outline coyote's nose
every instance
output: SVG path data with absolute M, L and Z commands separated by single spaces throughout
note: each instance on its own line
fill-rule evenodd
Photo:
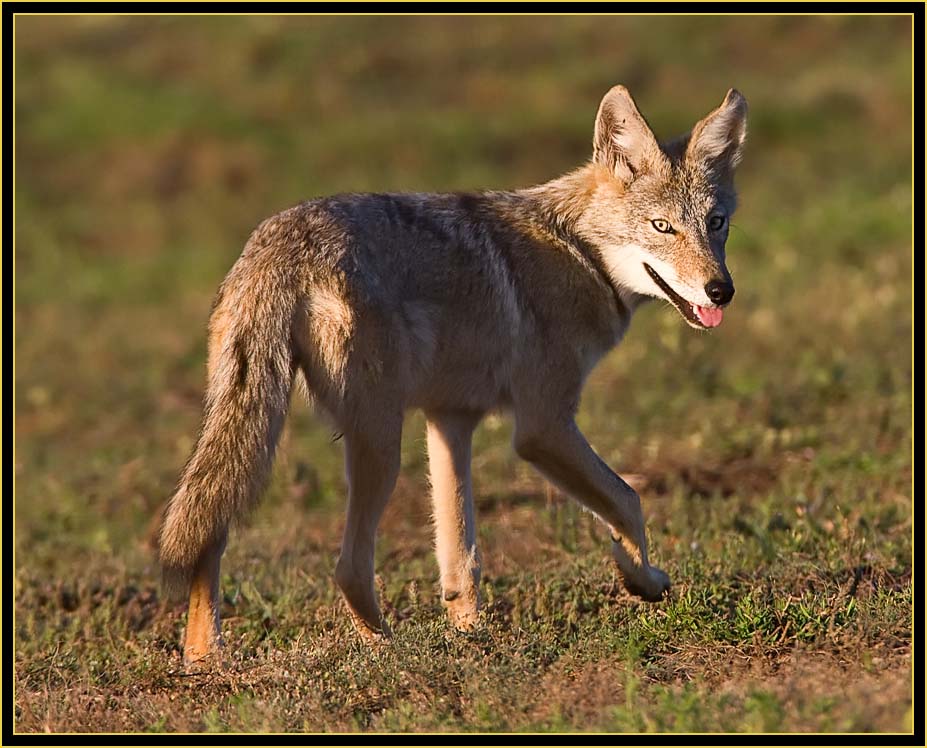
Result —
M 734 295 L 735 291 L 733 284 L 728 281 L 713 280 L 705 285 L 705 291 L 710 300 L 716 304 L 721 305 L 729 303 Z

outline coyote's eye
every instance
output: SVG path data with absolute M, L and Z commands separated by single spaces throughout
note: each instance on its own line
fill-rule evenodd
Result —
M 668 221 L 661 219 L 655 219 L 651 221 L 653 226 L 658 232 L 663 233 L 674 233 L 674 230 L 672 226 Z
M 709 220 L 709 229 L 712 231 L 717 231 L 721 230 L 724 226 L 726 222 L 725 216 L 721 215 L 714 215 Z

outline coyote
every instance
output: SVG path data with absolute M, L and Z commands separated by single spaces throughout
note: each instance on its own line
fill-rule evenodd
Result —
M 348 194 L 309 200 L 261 222 L 219 289 L 209 320 L 207 387 L 201 432 L 164 516 L 158 549 L 168 593 L 190 595 L 183 656 L 188 664 L 214 654 L 220 645 L 219 570 L 230 524 L 246 515 L 264 488 L 296 379 L 344 435 L 348 495 L 346 524 L 334 576 L 358 632 L 371 643 L 391 635 L 374 593 L 374 545 L 378 523 L 398 477 L 404 411 L 416 407 L 425 411 L 436 542 L 443 602 L 453 626 L 466 630 L 478 622 L 480 568 L 470 469 L 472 433 L 483 415 L 496 408 L 512 411 L 516 452 L 608 526 L 616 567 L 627 591 L 648 601 L 660 601 L 671 585 L 668 575 L 649 563 L 640 496 L 598 457 L 574 423 L 582 386 L 591 368 L 621 340 L 637 307 L 650 297 L 668 300 L 692 328 L 718 327 L 735 290 L 725 263 L 725 244 L 735 203 L 733 178 L 746 136 L 746 100 L 736 89 L 729 90 L 722 104 L 682 137 L 660 144 L 625 88 L 617 85 L 603 97 L 595 120 L 592 157 L 586 165 L 544 184 L 519 190 L 445 194 Z

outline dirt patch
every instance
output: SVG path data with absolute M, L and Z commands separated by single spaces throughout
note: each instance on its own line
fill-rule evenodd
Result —
M 763 729 L 762 707 L 787 718 L 777 730 L 797 732 L 826 731 L 902 731 L 909 728 L 905 722 L 911 706 L 911 666 L 909 654 L 867 664 L 826 653 L 795 650 L 780 658 L 769 657 L 767 652 L 713 646 L 709 648 L 681 648 L 662 660 L 632 671 L 613 661 L 582 662 L 570 656 L 561 658 L 540 680 L 533 702 L 537 705 L 530 713 L 531 722 L 543 724 L 571 724 L 594 730 L 596 724 L 607 724 L 609 715 L 625 708 L 628 689 L 633 690 L 637 709 L 663 724 L 672 730 L 674 715 L 664 711 L 668 699 L 673 702 L 693 687 L 708 697 L 700 702 L 701 708 L 717 709 L 717 725 L 705 729 L 722 731 L 748 728 L 750 710 L 759 711 L 753 728 Z M 859 703 L 869 704 L 863 718 L 858 709 Z M 675 680 L 664 680 L 667 674 L 675 674 Z
M 864 666 L 855 660 L 849 661 L 827 653 L 803 651 L 798 650 L 771 666 L 766 662 L 750 663 L 749 671 L 720 679 L 712 688 L 719 695 L 729 694 L 738 699 L 760 692 L 772 695 L 782 706 L 789 706 L 794 722 L 788 728 L 794 731 L 844 730 L 899 731 L 906 729 L 904 719 L 911 705 L 911 664 L 909 655 L 891 658 L 878 665 Z M 867 703 L 865 724 L 859 724 L 859 703 Z M 828 713 L 825 720 L 821 713 L 826 709 Z
M 594 725 L 596 720 L 601 719 L 603 712 L 618 703 L 624 703 L 624 686 L 627 675 L 626 671 L 609 661 L 601 661 L 582 663 L 571 657 L 565 657 L 560 659 L 540 681 L 533 701 L 536 705 L 530 714 L 531 720 L 543 724 L 564 721 L 571 724 Z
M 731 458 L 714 463 L 686 462 L 663 458 L 660 462 L 642 463 L 645 467 L 632 473 L 622 474 L 624 479 L 637 491 L 652 496 L 666 496 L 680 486 L 686 497 L 709 498 L 719 495 L 725 498 L 737 494 L 755 494 L 768 492 L 779 482 L 782 466 L 787 460 L 787 456 L 762 456 L 751 455 Z

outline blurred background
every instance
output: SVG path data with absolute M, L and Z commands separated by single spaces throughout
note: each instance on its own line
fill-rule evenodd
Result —
M 15 239 L 17 660 L 23 729 L 80 724 L 66 698 L 37 697 L 54 647 L 68 640 L 74 658 L 56 683 L 106 684 L 88 662 L 136 663 L 124 650 L 97 646 L 118 619 L 135 640 L 171 647 L 181 624 L 158 630 L 157 571 L 151 550 L 152 526 L 196 437 L 204 382 L 205 328 L 212 296 L 254 227 L 266 217 L 310 197 L 344 191 L 434 191 L 525 186 L 552 178 L 589 158 L 594 116 L 601 97 L 614 83 L 627 85 L 659 138 L 681 134 L 737 87 L 750 104 L 748 147 L 737 177 L 741 201 L 727 248 L 738 295 L 721 329 L 696 335 L 666 306 L 652 303 L 639 313 L 623 345 L 593 373 L 579 422 L 604 457 L 641 490 L 660 560 L 678 576 L 727 557 L 729 536 L 755 538 L 757 563 L 738 560 L 734 566 L 772 574 L 767 552 L 778 524 L 808 530 L 794 542 L 822 568 L 866 566 L 902 579 L 893 631 L 904 633 L 904 600 L 910 597 L 912 202 L 911 18 L 898 16 L 202 17 L 16 17 Z M 317 600 L 334 604 L 328 580 L 339 540 L 344 485 L 340 452 L 327 425 L 296 400 L 271 489 L 248 529 L 230 547 L 226 582 L 242 619 L 254 618 L 253 601 L 308 583 L 291 576 L 310 563 L 318 565 Z M 512 456 L 507 418 L 493 416 L 478 432 L 474 464 L 487 575 L 501 590 L 546 559 L 602 558 L 604 547 L 591 522 Z M 378 552 L 391 600 L 406 600 L 409 578 L 429 587 L 437 577 L 429 549 L 423 423 L 413 414 L 407 428 L 403 473 Z M 280 608 L 274 615 L 283 639 L 307 621 Z M 783 576 L 789 596 L 805 589 Z M 203 729 L 196 720 L 166 725 Z

